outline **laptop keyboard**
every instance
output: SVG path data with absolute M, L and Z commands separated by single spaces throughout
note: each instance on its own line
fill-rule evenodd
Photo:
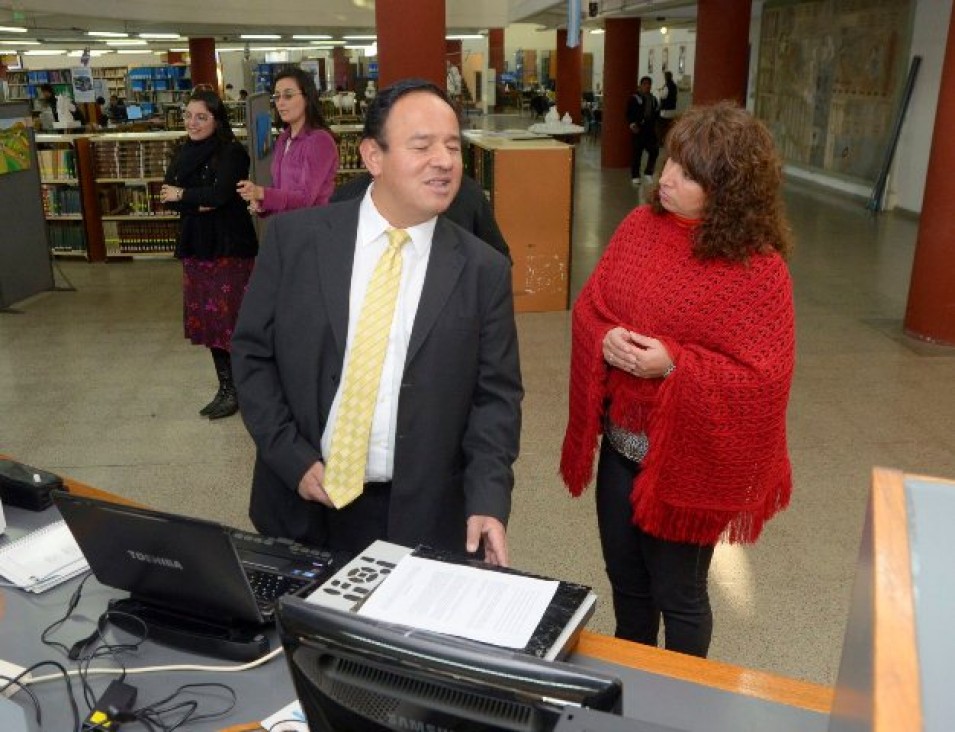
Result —
M 270 608 L 279 597 L 295 592 L 311 582 L 311 580 L 305 580 L 278 575 L 268 572 L 246 569 L 246 574 L 254 594 L 260 606 Z
M 231 534 L 233 542 L 239 552 L 246 551 L 266 554 L 295 561 L 319 562 L 328 565 L 332 563 L 333 557 L 330 552 L 302 544 L 289 539 L 264 536 L 259 534 L 232 529 Z

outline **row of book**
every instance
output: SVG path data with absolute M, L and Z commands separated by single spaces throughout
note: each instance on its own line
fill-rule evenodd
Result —
M 106 255 L 139 254 L 146 253 L 150 254 L 169 253 L 174 252 L 180 224 L 176 221 L 147 221 L 103 221 Z
M 174 214 L 171 210 L 165 208 L 160 199 L 161 182 L 150 182 L 143 185 L 126 185 L 120 184 L 99 186 L 100 210 L 103 216 L 120 215 L 136 215 L 149 216 Z
M 72 83 L 72 76 L 70 70 L 44 70 L 28 71 L 28 80 L 30 84 L 37 85 L 46 83 L 55 84 L 68 84 Z
M 82 208 L 80 190 L 77 188 L 43 184 L 41 188 L 41 201 L 45 216 L 52 216 L 72 214 L 82 214 Z
M 93 141 L 93 153 L 96 178 L 151 178 L 162 177 L 182 140 L 163 139 L 158 140 L 112 141 Z
M 465 172 L 469 174 L 486 190 L 493 188 L 494 172 L 494 152 L 477 146 L 471 145 L 465 155 Z
M 68 252 L 86 252 L 86 241 L 84 229 L 82 222 L 47 222 L 47 230 L 48 244 L 53 251 Z
M 363 168 L 364 166 L 359 150 L 360 140 L 360 135 L 351 134 L 341 136 L 338 143 L 339 161 L 340 168 L 350 169 Z
M 41 179 L 47 180 L 77 179 L 77 174 L 75 154 L 73 149 L 38 149 L 37 154 Z

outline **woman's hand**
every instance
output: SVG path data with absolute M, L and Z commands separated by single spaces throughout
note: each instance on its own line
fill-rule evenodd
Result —
M 165 203 L 181 201 L 184 193 L 184 188 L 173 186 L 167 184 L 163 184 L 160 189 L 160 202 Z
M 634 333 L 622 327 L 616 327 L 607 332 L 603 342 L 603 355 L 609 365 L 641 378 L 658 378 L 667 375 L 674 364 L 669 353 L 660 340 Z
M 237 185 L 237 192 L 241 198 L 251 204 L 264 200 L 264 188 L 255 184 L 249 180 L 242 180 Z

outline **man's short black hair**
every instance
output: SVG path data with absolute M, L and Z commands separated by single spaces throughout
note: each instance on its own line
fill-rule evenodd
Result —
M 649 76 L 644 76 L 640 78 L 639 84 L 641 85 L 645 82 L 652 84 L 652 78 Z
M 414 92 L 424 92 L 432 94 L 446 103 L 453 110 L 451 103 L 443 90 L 432 82 L 418 78 L 411 78 L 401 80 L 378 92 L 367 108 L 362 139 L 373 139 L 383 151 L 387 149 L 387 143 L 384 133 L 384 129 L 391 110 L 394 105 L 401 97 Z

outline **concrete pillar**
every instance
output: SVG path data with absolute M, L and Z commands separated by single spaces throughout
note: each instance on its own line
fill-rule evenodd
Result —
M 189 38 L 189 45 L 191 82 L 194 88 L 200 84 L 207 84 L 220 93 L 215 52 L 215 38 Z
M 931 148 L 904 325 L 906 334 L 925 340 L 955 346 L 955 221 L 951 213 L 951 202 L 955 196 L 955 180 L 951 174 L 955 164 L 955 144 L 951 132 L 955 121 L 955 12 L 950 21 Z
M 375 4 L 379 70 L 379 86 L 383 88 L 400 79 L 410 77 L 422 78 L 433 82 L 442 89 L 446 89 L 445 42 L 445 0 L 415 0 L 413 12 L 409 8 L 409 3 L 403 0 L 377 0 Z
M 752 9 L 752 0 L 699 0 L 697 8 L 697 37 L 694 67 L 695 75 L 693 82 L 693 104 L 707 104 L 726 99 L 733 100 L 745 108 L 749 53 L 749 32 Z
M 641 27 L 640 18 L 607 19 L 605 23 L 602 120 L 601 127 L 601 168 L 629 168 L 631 153 L 630 133 L 626 119 L 626 108 L 628 100 L 638 90 L 639 62 L 639 46 Z
M 567 47 L 567 32 L 565 28 L 557 30 L 556 71 L 556 107 L 562 118 L 565 113 L 569 113 L 574 123 L 578 125 L 582 123 L 581 107 L 581 93 L 582 42 L 579 38 L 576 47 L 572 48 Z

